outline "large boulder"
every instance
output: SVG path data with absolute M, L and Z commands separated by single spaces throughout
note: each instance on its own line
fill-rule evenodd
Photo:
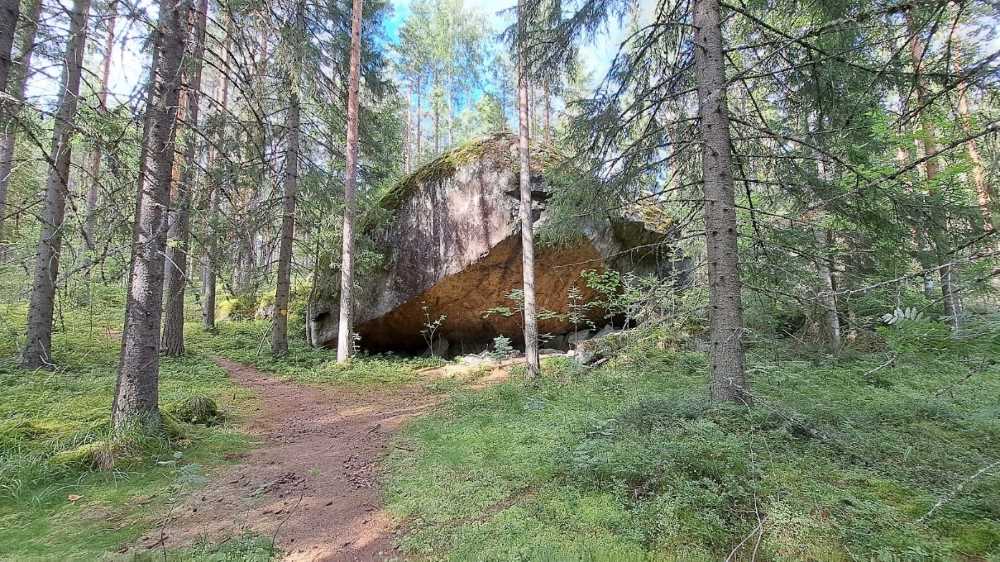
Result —
M 387 226 L 369 234 L 382 254 L 381 264 L 357 279 L 354 319 L 361 347 L 370 351 L 426 351 L 425 325 L 445 316 L 434 336 L 449 340 L 452 355 L 481 351 L 495 336 L 504 335 L 521 344 L 521 317 L 508 295 L 522 286 L 522 259 L 519 220 L 518 173 L 515 139 L 508 135 L 496 135 L 445 154 L 406 178 L 382 200 L 382 207 L 392 215 Z M 539 246 L 535 251 L 535 284 L 537 308 L 546 312 L 539 322 L 539 333 L 558 335 L 575 331 L 574 325 L 565 317 L 569 307 L 567 293 L 574 284 L 586 300 L 596 298 L 580 277 L 584 270 L 614 269 L 659 274 L 668 273 L 673 266 L 673 253 L 661 246 L 667 234 L 648 228 L 643 222 L 618 217 L 593 221 L 581 230 L 577 241 L 556 247 Z M 335 290 L 340 275 L 330 275 L 322 284 L 319 300 L 310 307 L 313 341 L 320 345 L 337 345 L 339 293 Z M 533 213 L 536 231 L 544 222 L 546 192 L 541 174 L 532 178 Z M 487 314 L 487 310 L 507 306 L 514 314 Z M 598 317 L 604 313 L 595 310 L 590 313 Z

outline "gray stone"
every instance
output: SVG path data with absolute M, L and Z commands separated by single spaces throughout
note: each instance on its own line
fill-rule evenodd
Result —
M 572 346 L 592 338 L 590 330 L 581 330 L 579 331 L 570 333 L 566 335 L 566 341 L 569 346 Z
M 516 138 L 505 133 L 454 149 L 403 179 L 379 204 L 392 218 L 377 230 L 370 228 L 365 233 L 383 256 L 379 265 L 358 271 L 359 287 L 355 294 L 354 329 L 360 336 L 360 346 L 370 351 L 423 352 L 427 347 L 420 333 L 428 318 L 446 317 L 437 334 L 452 341 L 452 349 L 472 349 L 502 334 L 517 344 L 523 339 L 520 314 L 486 314 L 487 310 L 502 306 L 514 311 L 519 307 L 506 296 L 522 285 Z M 575 327 L 567 319 L 567 293 L 574 285 L 582 291 L 585 302 L 598 298 L 581 280 L 581 271 L 609 269 L 659 274 L 672 263 L 673 249 L 649 250 L 669 237 L 641 221 L 623 217 L 612 219 L 596 219 L 581 229 L 578 240 L 559 246 L 540 246 L 535 249 L 536 306 L 557 314 L 539 322 L 539 333 L 565 334 Z M 317 296 L 310 310 L 312 332 L 317 345 L 336 345 L 339 310 L 339 271 L 328 260 L 318 264 Z M 537 230 L 547 218 L 544 201 L 547 196 L 541 174 L 532 177 L 532 197 Z M 594 309 L 592 321 L 604 312 Z

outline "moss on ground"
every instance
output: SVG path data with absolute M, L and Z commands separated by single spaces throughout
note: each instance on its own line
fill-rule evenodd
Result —
M 348 365 L 336 364 L 336 351 L 323 348 L 317 349 L 307 345 L 302 338 L 289 338 L 289 354 L 275 359 L 270 352 L 270 323 L 263 321 L 249 322 L 228 322 L 218 324 L 218 334 L 209 334 L 199 331 L 193 332 L 189 338 L 190 346 L 204 353 L 215 354 L 239 362 L 246 363 L 296 382 L 312 384 L 343 384 L 369 388 L 413 383 L 419 380 L 418 370 L 443 364 L 444 360 L 427 357 L 402 357 L 389 354 L 355 356 Z
M 101 303 L 92 310 L 67 311 L 57 323 L 53 343 L 55 371 L 24 371 L 15 365 L 17 337 L 0 340 L 0 529 L 0 560 L 96 560 L 108 558 L 146 532 L 176 502 L 207 482 L 213 468 L 225 463 L 225 456 L 247 450 L 253 443 L 231 424 L 208 428 L 168 419 L 169 430 L 162 435 L 114 434 L 109 427 L 119 343 L 116 330 L 121 320 L 115 304 Z M 194 353 L 181 358 L 164 358 L 161 367 L 161 405 L 182 404 L 194 396 L 209 398 L 237 420 L 255 407 L 256 398 L 249 392 L 233 385 L 223 371 L 202 354 Z M 235 546 L 202 546 L 166 554 L 170 560 L 224 560 L 217 554 Z M 0 329 L 16 337 L 23 330 L 24 306 L 0 307 Z M 251 540 L 240 542 L 260 560 L 271 558 L 270 542 L 264 547 Z M 131 553 L 113 558 L 131 559 Z
M 1000 472 L 994 470 L 969 483 L 970 476 L 1000 458 L 1000 375 L 995 359 L 1000 349 L 997 322 L 956 339 L 932 324 L 885 333 L 896 363 L 871 373 L 886 361 L 885 354 L 852 354 L 837 357 L 801 354 L 780 341 L 761 341 L 748 353 L 757 404 L 751 409 L 713 404 L 707 400 L 706 359 L 702 353 L 638 349 L 600 369 L 585 371 L 564 360 L 547 360 L 545 383 L 535 389 L 515 380 L 477 393 L 460 393 L 447 406 L 405 428 L 389 459 L 387 506 L 413 530 L 402 540 L 406 553 L 444 560 L 722 560 L 735 551 L 739 559 L 781 560 L 1000 560 Z M 964 489 L 923 520 L 940 498 L 949 498 L 964 481 Z

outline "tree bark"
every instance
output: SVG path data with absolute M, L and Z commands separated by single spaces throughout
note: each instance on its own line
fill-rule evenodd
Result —
M 294 58 L 288 71 L 287 82 L 289 90 L 289 106 L 286 118 L 286 144 L 281 229 L 271 340 L 271 351 L 274 356 L 282 356 L 287 354 L 288 348 L 287 328 L 295 218 L 299 155 L 300 106 L 299 91 L 302 54 L 301 44 L 305 39 L 305 5 L 301 2 L 296 5 L 294 41 Z
M 842 344 L 840 320 L 838 314 L 835 287 L 833 280 L 831 260 L 827 254 L 830 244 L 830 231 L 821 227 L 815 230 L 815 236 L 819 253 L 816 257 L 815 261 L 820 284 L 819 301 L 824 310 L 827 334 L 829 341 L 830 349 L 835 353 L 840 351 Z
M 695 0 L 693 22 L 695 27 L 694 56 L 698 95 L 704 183 L 704 214 L 709 283 L 710 329 L 711 396 L 715 400 L 750 404 L 752 400 L 749 383 L 744 371 L 743 326 L 740 279 L 739 275 L 736 213 L 731 161 L 731 137 L 727 101 L 725 68 L 719 0 Z
M 52 325 L 59 265 L 71 155 L 71 143 L 79 97 L 79 92 L 86 42 L 90 0 L 75 0 L 70 16 L 69 36 L 65 56 L 65 66 L 60 87 L 60 101 L 55 115 L 49 167 L 45 195 L 45 207 L 41 217 L 41 231 L 37 251 L 27 324 L 26 344 L 19 359 L 24 368 L 52 367 L 51 347 Z
M 418 74 L 416 81 L 416 94 L 415 137 L 415 149 L 413 161 L 413 167 L 415 168 L 420 165 L 421 153 L 421 140 L 422 136 L 421 127 L 422 118 L 421 95 L 422 79 Z
M 12 64 L 12 54 L 14 39 L 16 32 L 20 9 L 20 0 L 0 0 L 0 92 L 6 92 Z
M 218 235 L 215 223 L 219 214 L 219 204 L 222 186 L 219 175 L 211 173 L 217 154 L 217 148 L 211 147 L 209 153 L 209 159 L 207 179 L 208 183 L 208 212 L 205 244 L 200 258 L 201 278 L 202 326 L 209 331 L 213 331 L 215 327 L 217 277 L 216 266 L 218 262 Z M 232 32 L 232 18 L 227 16 L 223 46 L 224 65 L 220 75 L 221 84 L 220 107 L 223 118 L 217 140 L 217 146 L 221 146 L 225 139 L 225 120 L 228 112 L 230 51 Z M 225 178 L 227 173 L 220 174 Z
M 528 379 L 532 381 L 539 379 L 540 369 L 534 279 L 533 216 L 531 186 L 529 123 L 528 72 L 527 48 L 525 44 L 525 35 L 527 28 L 524 0 L 518 0 L 518 34 L 520 43 L 518 47 L 518 67 L 519 131 L 518 143 L 520 198 L 520 210 L 524 301 L 523 306 L 525 356 Z
M 10 91 L 14 99 L 9 107 L 4 108 L 0 105 L 0 127 L 3 131 L 0 135 L 0 243 L 4 242 L 4 229 L 7 195 L 13 168 L 16 145 L 16 124 L 12 121 L 24 99 L 26 83 L 28 78 L 42 4 L 42 0 L 33 0 L 30 13 L 25 21 L 20 41 L 18 59 L 9 73 L 9 88 L 0 91 Z
M 942 301 L 945 315 L 954 330 L 961 326 L 961 312 L 960 296 L 954 285 L 954 280 L 951 251 L 945 232 L 947 219 L 932 202 L 928 229 L 937 260 L 938 272 L 941 281 Z M 929 106 L 926 86 L 921 76 L 922 62 L 926 47 L 921 39 L 911 12 L 907 10 L 906 15 L 907 30 L 910 35 L 910 48 L 914 69 L 914 82 L 918 108 L 923 108 L 920 115 L 923 132 L 921 140 L 925 156 L 933 154 L 937 151 L 937 143 L 933 125 L 928 118 L 926 110 Z M 937 196 L 937 188 L 934 183 L 939 171 L 937 158 L 932 157 L 927 159 L 924 165 L 928 187 L 928 195 Z
M 551 144 L 552 140 L 551 121 L 551 109 L 552 109 L 550 89 L 548 79 L 543 81 L 544 109 L 544 116 L 543 123 L 544 137 L 546 144 Z
M 834 266 L 833 259 L 829 254 L 832 238 L 830 231 L 824 227 L 820 226 L 813 231 L 816 242 L 817 254 L 814 259 L 820 286 L 817 298 L 824 311 L 826 334 L 830 348 L 833 353 L 838 353 L 842 345 L 841 328 L 833 276 Z M 817 151 L 816 158 L 818 179 L 825 184 L 833 180 L 832 166 L 822 151 Z M 819 112 L 815 119 L 815 133 L 812 138 L 816 146 L 822 148 L 823 142 L 821 134 L 824 124 L 823 113 Z M 821 220 L 825 214 L 821 201 L 820 209 L 814 218 Z
M 159 46 L 158 59 L 153 65 L 156 95 L 147 109 L 150 127 L 145 155 L 148 160 L 146 172 L 138 186 L 140 203 L 136 219 L 136 235 L 130 272 L 122 346 L 115 397 L 112 407 L 112 424 L 117 431 L 137 423 L 149 427 L 159 427 L 158 392 L 160 327 L 162 311 L 164 255 L 170 190 L 175 149 L 176 116 L 182 81 L 182 64 L 186 35 L 186 16 L 190 6 L 188 0 L 160 0 Z
M 186 67 L 189 74 L 187 81 L 186 100 L 187 104 L 184 160 L 172 218 L 168 212 L 168 244 L 166 249 L 164 299 L 164 322 L 161 346 L 163 353 L 168 356 L 181 356 L 184 352 L 184 303 L 187 280 L 188 250 L 190 235 L 190 211 L 195 174 L 198 165 L 197 158 L 200 96 L 205 44 L 208 0 L 200 0 L 197 8 L 191 15 L 194 19 L 193 29 L 194 35 L 190 62 Z
M 403 161 L 403 170 L 404 174 L 410 173 L 412 160 L 411 153 L 412 113 L 410 103 L 410 93 L 408 89 L 405 96 L 406 102 L 405 107 L 406 117 L 404 122 Z
M 102 159 L 102 149 L 99 142 L 95 142 L 89 157 L 89 163 L 87 171 L 90 175 L 86 200 L 86 211 L 84 229 L 84 241 L 88 251 L 96 252 L 95 232 L 96 220 L 96 212 L 98 200 Z M 100 72 L 100 79 L 98 95 L 98 111 L 102 114 L 106 114 L 107 110 L 108 86 L 110 67 L 115 36 L 115 28 L 117 12 L 117 0 L 112 0 L 108 7 L 105 42 Z
M 341 278 L 340 318 L 338 338 L 337 359 L 338 363 L 345 363 L 348 359 L 353 346 L 352 336 L 353 325 L 354 214 L 358 161 L 358 107 L 360 56 L 360 39 L 362 8 L 362 0 L 353 0 L 352 27 L 349 78 L 348 85 L 346 173 L 345 187 L 344 215 L 342 232 L 343 240 Z

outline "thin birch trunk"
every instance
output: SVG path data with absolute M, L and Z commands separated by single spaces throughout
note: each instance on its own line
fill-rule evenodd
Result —
M 711 395 L 714 400 L 750 404 L 752 400 L 748 380 L 744 371 L 743 326 L 734 189 L 731 165 L 731 135 L 726 93 L 725 64 L 719 0 L 695 0 L 693 22 L 696 31 L 694 45 L 695 73 L 698 92 L 704 186 L 704 215 L 709 284 L 710 330 Z
M 518 145 L 519 166 L 521 242 L 522 249 L 523 285 L 524 308 L 523 312 L 525 356 L 528 380 L 535 381 L 540 377 L 540 368 L 536 309 L 533 235 L 533 215 L 531 191 L 530 152 L 529 126 L 528 71 L 527 49 L 524 36 L 527 28 L 524 0 L 518 0 L 518 34 L 520 42 L 518 50 L 518 67 L 519 130 Z
M 182 82 L 182 62 L 186 37 L 186 15 L 191 6 L 187 0 L 161 0 L 159 8 L 159 53 L 153 69 L 156 94 L 147 108 L 149 129 L 145 154 L 148 161 L 141 181 L 138 186 L 140 203 L 137 214 L 132 262 L 130 272 L 122 346 L 115 396 L 112 408 L 112 422 L 115 430 L 123 430 L 136 423 L 155 428 L 160 424 L 158 403 L 160 323 L 162 316 L 163 276 L 170 189 L 175 150 L 176 117 Z
M 49 167 L 45 195 L 45 206 L 41 218 L 41 233 L 38 245 L 27 323 L 26 344 L 20 356 L 20 364 L 27 368 L 52 367 L 51 346 L 52 326 L 63 232 L 63 224 L 71 159 L 71 143 L 79 98 L 79 90 L 86 44 L 90 0 L 75 0 L 70 16 L 69 36 L 65 56 L 65 67 L 60 87 L 60 100 L 55 117 Z
M 347 362 L 353 346 L 353 308 L 354 220 L 358 159 L 358 107 L 360 56 L 360 38 L 362 7 L 362 0 L 353 0 L 352 25 L 349 78 L 348 85 L 346 172 L 343 228 L 342 232 L 343 240 L 341 278 L 341 291 L 337 356 L 338 364 Z

